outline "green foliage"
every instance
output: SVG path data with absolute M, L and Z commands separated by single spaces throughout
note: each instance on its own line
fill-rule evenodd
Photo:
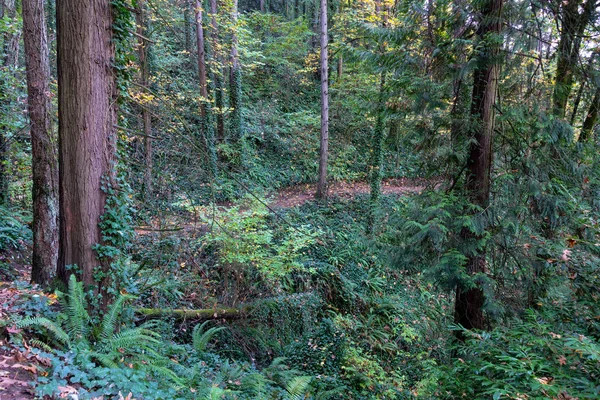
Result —
M 214 226 L 213 232 L 204 239 L 207 243 L 217 245 L 220 263 L 236 266 L 255 268 L 263 274 L 266 279 L 273 280 L 280 278 L 303 268 L 302 257 L 306 255 L 306 250 L 317 241 L 321 231 L 308 225 L 280 228 L 276 230 L 267 226 L 269 212 L 264 202 L 253 199 L 249 199 L 239 205 L 224 211 L 206 208 L 204 215 L 205 223 Z
M 57 350 L 55 357 L 56 362 L 52 373 L 54 378 L 69 379 L 73 382 L 78 382 L 84 374 L 90 382 L 105 369 L 114 369 L 129 368 L 138 370 L 148 378 L 154 376 L 169 380 L 174 383 L 180 382 L 171 368 L 171 362 L 164 356 L 159 353 L 161 344 L 159 335 L 152 330 L 152 325 L 147 323 L 137 327 L 124 327 L 123 310 L 126 301 L 132 296 L 122 295 L 108 308 L 99 325 L 94 324 L 88 313 L 82 283 L 75 280 L 75 275 L 70 276 L 68 294 L 60 294 L 62 311 L 53 320 L 43 317 L 27 317 L 17 322 L 17 327 L 37 330 L 49 342 L 41 346 L 47 350 L 51 344 Z M 48 383 L 49 387 L 41 386 L 40 390 L 42 394 L 46 390 L 57 390 L 60 381 L 48 379 L 39 383 Z M 71 364 L 76 373 L 72 373 L 64 366 Z M 105 378 L 109 377 L 104 373 Z
M 597 339 L 580 333 L 576 326 L 560 324 L 551 308 L 540 313 L 532 310 L 527 310 L 521 319 L 516 319 L 505 325 L 490 332 L 474 333 L 466 332 L 467 342 L 457 348 L 457 357 L 450 366 L 441 370 L 438 376 L 440 387 L 428 389 L 435 391 L 430 394 L 440 398 L 454 398 L 462 396 L 473 398 L 518 398 L 523 395 L 542 398 L 572 397 L 577 398 L 595 398 L 600 395 L 599 376 L 600 344 Z
M 22 248 L 25 243 L 31 241 L 31 231 L 28 225 L 29 216 L 14 209 L 10 209 L 4 206 L 0 206 L 0 252 L 5 252 L 9 250 L 18 250 Z

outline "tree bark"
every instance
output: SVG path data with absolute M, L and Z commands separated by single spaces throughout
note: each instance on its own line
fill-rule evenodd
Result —
M 327 172 L 328 152 L 329 130 L 329 108 L 328 85 L 328 45 L 327 12 L 327 0 L 320 0 L 320 19 L 321 23 L 320 38 L 321 50 L 320 54 L 321 62 L 320 68 L 321 82 L 321 120 L 320 143 L 320 154 L 318 178 L 316 197 L 322 199 L 327 198 Z
M 490 177 L 492 158 L 492 148 L 494 125 L 494 106 L 498 81 L 499 62 L 498 58 L 499 46 L 490 35 L 500 35 L 502 26 L 501 16 L 503 0 L 487 0 L 482 6 L 480 24 L 477 31 L 477 37 L 484 43 L 477 57 L 477 62 L 474 73 L 474 78 L 471 109 L 471 115 L 474 122 L 477 126 L 473 141 L 470 147 L 467 169 L 466 191 L 472 203 L 484 208 L 488 206 L 490 193 Z M 485 299 L 484 292 L 478 283 L 475 287 L 466 286 L 461 283 L 457 285 L 455 307 L 455 322 L 468 329 L 483 329 L 485 325 L 483 310 Z M 486 252 L 483 248 L 477 255 L 469 255 L 466 264 L 467 275 L 486 274 Z M 465 240 L 473 238 L 477 240 L 483 239 L 464 229 L 461 235 Z
M 230 92 L 230 107 L 232 108 L 231 117 L 231 137 L 233 142 L 240 145 L 241 158 L 243 163 L 244 157 L 242 143 L 243 138 L 242 115 L 241 111 L 242 105 L 242 78 L 241 67 L 239 62 L 237 30 L 238 12 L 238 1 L 234 0 L 232 14 L 233 25 L 231 57 Z
M 105 294 L 110 280 L 108 273 L 111 261 L 105 258 L 100 260 L 93 246 L 103 243 L 99 222 L 105 207 L 106 195 L 102 189 L 104 180 L 114 181 L 114 166 L 116 157 L 115 104 L 117 94 L 113 66 L 115 51 L 112 39 L 111 0 L 57 0 L 58 58 L 59 173 L 59 208 L 60 222 L 58 275 L 66 284 L 70 275 L 69 266 L 77 266 L 80 278 L 86 286 L 94 288 L 95 293 Z
M 138 37 L 138 59 L 140 67 L 140 85 L 143 87 L 149 87 L 150 73 L 148 58 L 150 42 L 144 38 L 148 37 L 147 23 L 145 13 L 144 0 L 137 0 L 136 21 Z M 152 124 L 151 113 L 145 105 L 142 109 L 142 117 L 144 137 L 144 146 L 145 166 L 143 191 L 146 198 L 150 196 L 152 192 L 153 181 L 152 177 L 153 161 L 152 130 Z
M 0 119 L 0 205 L 9 202 L 9 193 L 8 150 L 9 144 L 7 138 L 7 129 Z M 18 54 L 20 33 L 5 32 L 3 39 L 4 41 L 1 68 L 9 75 L 13 75 L 18 61 Z M 2 3 L 0 10 L 0 18 L 8 17 L 9 19 L 16 20 L 17 16 L 16 13 L 15 0 L 0 0 Z M 9 108 L 9 99 L 0 100 L 0 110 Z
M 49 85 L 50 73 L 44 0 L 22 0 L 23 27 L 26 64 L 28 99 L 32 153 L 33 242 L 32 271 L 31 282 L 46 286 L 55 274 L 58 255 L 58 169 L 55 145 L 51 135 L 50 94 Z

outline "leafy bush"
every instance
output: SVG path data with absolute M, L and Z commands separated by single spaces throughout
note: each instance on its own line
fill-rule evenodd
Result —
M 441 398 L 509 398 L 516 399 L 524 396 L 539 398 L 597 398 L 600 394 L 600 343 L 597 339 L 579 333 L 576 326 L 565 326 L 555 319 L 552 310 L 542 312 L 527 310 L 521 319 L 516 319 L 489 332 L 473 332 L 463 331 L 468 340 L 456 348 L 457 356 L 450 367 L 441 369 L 438 379 L 440 384 L 431 394 Z

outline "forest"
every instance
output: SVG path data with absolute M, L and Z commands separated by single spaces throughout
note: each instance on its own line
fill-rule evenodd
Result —
M 59 399 L 79 400 L 204 399 L 315 400 L 338 399 L 600 399 L 600 151 L 600 1 L 589 0 L 0 0 L 0 400 Z

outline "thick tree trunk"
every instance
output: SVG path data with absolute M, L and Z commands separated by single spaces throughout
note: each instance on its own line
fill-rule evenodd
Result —
M 590 140 L 593 135 L 593 131 L 597 121 L 600 108 L 600 85 L 596 89 L 593 99 L 586 117 L 584 121 L 583 126 L 581 132 L 581 141 L 586 142 Z
M 9 197 L 9 181 L 10 179 L 8 171 L 8 150 L 9 144 L 7 140 L 7 129 L 1 121 L 2 115 L 0 115 L 0 204 L 8 203 Z M 1 68 L 5 70 L 7 74 L 13 74 L 18 62 L 18 56 L 20 32 L 15 33 L 5 32 L 3 39 L 4 44 L 3 48 Z M 17 17 L 16 13 L 15 0 L 0 0 L 2 3 L 0 10 L 0 19 L 6 17 L 14 21 Z M 0 100 L 0 114 L 3 110 L 4 112 L 8 113 L 9 100 Z M 3 90 L 1 86 L 0 90 Z
M 320 34 L 321 50 L 320 54 L 321 62 L 320 68 L 321 80 L 321 120 L 320 143 L 320 154 L 318 178 L 316 197 L 322 199 L 327 198 L 327 172 L 328 152 L 329 130 L 329 107 L 328 84 L 328 45 L 327 12 L 327 0 L 321 0 L 320 5 L 320 15 L 321 27 Z
M 51 132 L 50 99 L 49 83 L 50 79 L 49 55 L 46 31 L 46 21 L 44 7 L 45 0 L 22 0 L 23 27 L 27 76 L 28 102 L 32 150 L 32 165 L 33 232 L 32 282 L 46 286 L 55 274 L 58 255 L 58 168 L 55 145 Z
M 479 52 L 474 77 L 471 111 L 473 121 L 477 125 L 473 143 L 471 144 L 467 170 L 466 190 L 472 203 L 484 208 L 488 206 L 490 193 L 490 177 L 492 158 L 492 148 L 494 125 L 494 106 L 498 81 L 499 66 L 497 57 L 500 46 L 489 35 L 500 35 L 502 26 L 501 16 L 503 0 L 487 0 L 482 7 L 481 13 L 482 17 L 477 33 L 478 38 L 483 42 L 483 49 Z M 483 329 L 485 325 L 483 310 L 485 299 L 481 286 L 469 287 L 459 284 L 456 291 L 455 314 L 455 322 L 468 329 Z M 466 265 L 466 272 L 471 276 L 478 274 L 486 274 L 486 253 L 484 248 L 476 255 L 469 255 Z M 465 240 L 473 238 L 473 234 L 465 230 L 462 235 Z M 482 239 L 480 236 L 474 239 Z
M 150 76 L 149 63 L 148 59 L 150 42 L 142 38 L 147 38 L 147 23 L 145 13 L 144 0 L 137 0 L 136 21 L 138 37 L 138 57 L 140 68 L 140 83 L 142 87 L 148 87 Z M 144 181 L 143 190 L 145 196 L 149 197 L 152 192 L 153 179 L 152 176 L 153 160 L 152 155 L 153 151 L 152 140 L 152 123 L 150 111 L 145 104 L 142 108 L 142 118 L 144 135 L 145 161 Z
M 115 112 L 116 88 L 113 66 L 115 51 L 112 39 L 111 0 L 57 0 L 58 60 L 59 169 L 60 223 L 58 274 L 66 284 L 70 273 L 68 266 L 77 266 L 84 285 L 93 287 L 96 293 L 105 294 L 110 280 L 108 273 L 111 260 L 99 258 L 93 246 L 104 243 L 98 223 L 104 212 L 106 196 L 102 189 L 104 180 L 114 181 L 114 168 L 116 151 Z
M 553 96 L 553 114 L 560 118 L 564 118 L 568 99 L 571 93 L 573 82 L 573 73 L 579 57 L 579 51 L 585 29 L 590 21 L 595 9 L 597 0 L 587 0 L 580 15 L 579 8 L 581 5 L 581 0 L 567 0 L 562 7 L 561 15 L 562 27 L 560 39 L 558 47 L 558 55 L 556 75 Z

